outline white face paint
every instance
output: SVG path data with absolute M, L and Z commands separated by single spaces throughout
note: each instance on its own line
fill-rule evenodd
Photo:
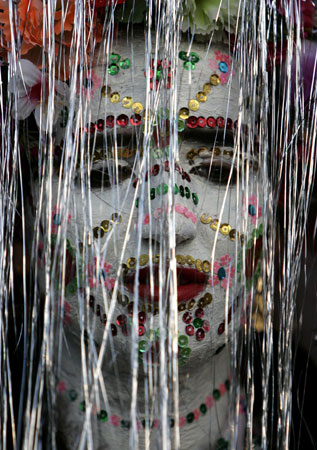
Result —
M 101 130 L 86 140 L 84 153 L 95 152 L 90 164 L 85 166 L 85 171 L 77 175 L 69 200 L 69 218 L 64 214 L 59 194 L 62 190 L 56 173 L 53 179 L 52 233 L 55 241 L 61 224 L 68 220 L 67 237 L 69 241 L 66 262 L 64 319 L 68 350 L 64 351 L 61 378 L 69 390 L 74 389 L 81 397 L 82 387 L 80 342 L 82 328 L 88 337 L 90 355 L 98 350 L 104 337 L 105 324 L 110 324 L 103 366 L 109 404 L 102 407 L 103 400 L 97 399 L 97 409 L 107 409 L 111 415 L 125 419 L 122 404 L 131 402 L 131 348 L 133 323 L 132 312 L 137 313 L 136 328 L 141 379 L 139 384 L 138 407 L 141 419 L 145 410 L 144 381 L 150 366 L 155 371 L 160 361 L 159 337 L 167 333 L 172 306 L 169 282 L 165 279 L 171 276 L 169 237 L 171 223 L 175 228 L 178 306 L 179 382 L 179 413 L 181 418 L 195 409 L 227 379 L 230 369 L 227 350 L 222 349 L 227 342 L 240 285 L 237 264 L 241 248 L 239 234 L 259 226 L 261 211 L 254 188 L 256 176 L 249 161 L 249 185 L 242 190 L 237 181 L 239 169 L 233 128 L 223 132 L 223 118 L 229 117 L 231 125 L 238 119 L 238 100 L 237 67 L 232 70 L 230 57 L 226 48 L 212 46 L 207 55 L 207 47 L 194 45 L 190 49 L 181 44 L 181 50 L 195 52 L 199 58 L 193 71 L 184 69 L 185 60 L 177 60 L 177 109 L 185 119 L 189 116 L 200 117 L 200 126 L 209 118 L 209 126 L 191 128 L 180 122 L 179 157 L 174 171 L 168 163 L 167 142 L 157 143 L 158 127 L 153 133 L 149 154 L 142 160 L 143 125 L 133 127 L 129 118 L 146 106 L 146 79 L 144 73 L 144 41 L 134 38 L 133 47 L 125 41 L 114 42 L 113 51 L 121 56 L 120 62 L 114 64 L 119 70 L 118 75 L 110 75 L 105 69 L 105 63 L 95 65 L 88 78 L 84 72 L 78 84 L 77 94 L 82 90 L 88 106 L 83 124 L 98 123 Z M 198 428 L 189 433 L 182 428 L 183 449 L 210 442 L 210 433 L 217 439 L 226 434 L 227 414 L 227 394 L 223 391 L 217 410 L 218 421 L 201 417 Z M 65 412 L 63 428 L 74 440 L 83 420 L 78 397 L 76 401 L 60 400 Z M 111 122 L 110 115 L 128 122 L 127 126 L 107 127 L 107 140 L 100 120 Z M 96 448 L 112 441 L 106 432 L 97 427 L 96 431 Z M 76 269 L 74 256 L 82 244 L 84 248 Z M 128 432 L 113 437 L 124 445 Z M 64 129 L 60 126 L 57 132 L 57 144 L 63 136 Z M 166 315 L 155 314 L 159 306 L 166 309 Z M 164 94 L 169 99 L 170 89 L 162 90 L 160 103 Z M 87 186 L 87 173 L 90 177 L 90 192 Z M 220 126 L 213 127 L 212 116 Z M 166 124 L 164 113 L 160 124 Z M 152 420 L 159 413 L 156 408 Z M 190 102 L 192 110 L 186 111 Z

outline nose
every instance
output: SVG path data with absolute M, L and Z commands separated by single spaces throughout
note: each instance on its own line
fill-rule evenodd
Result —
M 194 183 L 191 179 L 190 175 L 175 163 L 174 178 L 172 183 L 172 176 L 168 161 L 154 164 L 145 176 L 144 214 L 142 222 L 142 237 L 145 239 L 151 239 L 158 242 L 162 239 L 166 239 L 170 231 L 174 229 L 175 234 L 176 244 L 179 244 L 185 241 L 194 239 L 196 237 L 197 223 L 197 218 L 196 213 L 199 201 L 198 196 L 195 190 Z M 174 227 L 169 226 L 172 222 Z M 147 193 L 150 192 L 149 199 Z M 174 216 L 174 223 L 172 221 Z

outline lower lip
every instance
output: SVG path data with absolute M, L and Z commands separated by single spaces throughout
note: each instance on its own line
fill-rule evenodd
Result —
M 184 303 L 199 295 L 204 289 L 206 283 L 198 283 L 194 282 L 177 286 L 177 297 L 178 303 Z M 150 285 L 140 283 L 138 287 L 138 293 L 140 298 L 150 300 L 155 302 L 159 301 L 160 294 L 160 290 L 159 286 L 155 286 L 151 293 L 151 289 Z M 134 279 L 130 283 L 126 283 L 126 286 L 130 292 L 134 293 Z M 162 294 L 164 297 L 164 290 L 162 290 Z

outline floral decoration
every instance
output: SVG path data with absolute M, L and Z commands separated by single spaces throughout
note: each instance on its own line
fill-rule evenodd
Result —
M 226 290 L 227 288 L 233 286 L 231 281 L 234 276 L 235 272 L 235 268 L 231 263 L 231 257 L 227 254 L 220 258 L 220 264 L 218 261 L 214 261 L 212 275 L 209 280 L 209 284 L 213 287 L 219 284 Z
M 115 278 L 110 278 L 106 275 L 111 271 L 112 265 L 108 263 L 101 258 L 99 260 L 99 268 L 98 265 L 98 261 L 95 256 L 93 263 L 86 266 L 86 272 L 88 276 L 88 281 L 90 288 L 97 288 L 99 284 L 103 281 L 104 286 L 109 290 L 113 289 L 115 282 Z M 98 268 L 99 270 L 99 280 L 98 277 Z
M 210 68 L 218 73 L 221 84 L 224 85 L 228 83 L 229 77 L 230 75 L 234 73 L 232 70 L 232 60 L 228 54 L 224 54 L 220 52 L 222 51 L 217 50 L 216 52 L 215 50 L 215 58 L 213 59 L 209 59 L 209 68 Z
M 82 93 L 88 101 L 94 98 L 95 91 L 101 86 L 101 78 L 97 76 L 97 75 L 94 70 L 91 70 L 91 74 L 83 79 L 82 83 L 78 83 L 77 88 L 77 94 L 78 94 Z
M 260 217 L 262 217 L 262 209 L 259 205 L 259 203 L 257 197 L 254 195 L 252 195 L 248 200 L 248 214 L 251 218 L 251 221 L 253 225 L 256 225 L 257 222 Z
M 60 207 L 57 205 L 55 205 L 54 209 L 53 209 L 51 217 L 52 221 L 52 226 L 51 224 L 52 230 L 52 234 L 57 234 L 58 230 L 58 229 L 65 220 L 64 216 L 62 215 L 60 211 Z M 71 214 L 68 214 L 67 219 L 66 219 L 68 224 L 71 218 Z
M 48 100 L 50 88 L 47 75 L 43 76 L 41 71 L 32 63 L 26 59 L 22 59 L 19 64 L 17 73 L 11 78 L 9 85 L 9 92 L 17 96 L 17 100 L 14 104 L 12 115 L 19 120 L 25 120 L 33 111 L 37 125 L 44 130 L 46 129 L 46 121 L 48 109 Z M 54 104 L 55 113 L 53 115 L 55 123 L 68 100 L 68 85 L 55 79 L 54 86 L 55 91 Z

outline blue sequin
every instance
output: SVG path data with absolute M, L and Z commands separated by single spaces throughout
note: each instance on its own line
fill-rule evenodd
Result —
M 59 214 L 55 214 L 53 218 L 53 223 L 56 225 L 60 225 L 61 223 L 61 219 Z
M 225 279 L 226 275 L 226 271 L 225 270 L 222 266 L 218 271 L 217 273 L 219 280 L 221 280 Z
M 256 215 L 256 209 L 254 205 L 250 204 L 249 203 L 248 209 L 249 215 L 254 216 Z
M 221 61 L 218 66 L 219 70 L 224 73 L 227 73 L 228 71 L 228 67 L 227 63 L 226 63 L 223 61 Z

